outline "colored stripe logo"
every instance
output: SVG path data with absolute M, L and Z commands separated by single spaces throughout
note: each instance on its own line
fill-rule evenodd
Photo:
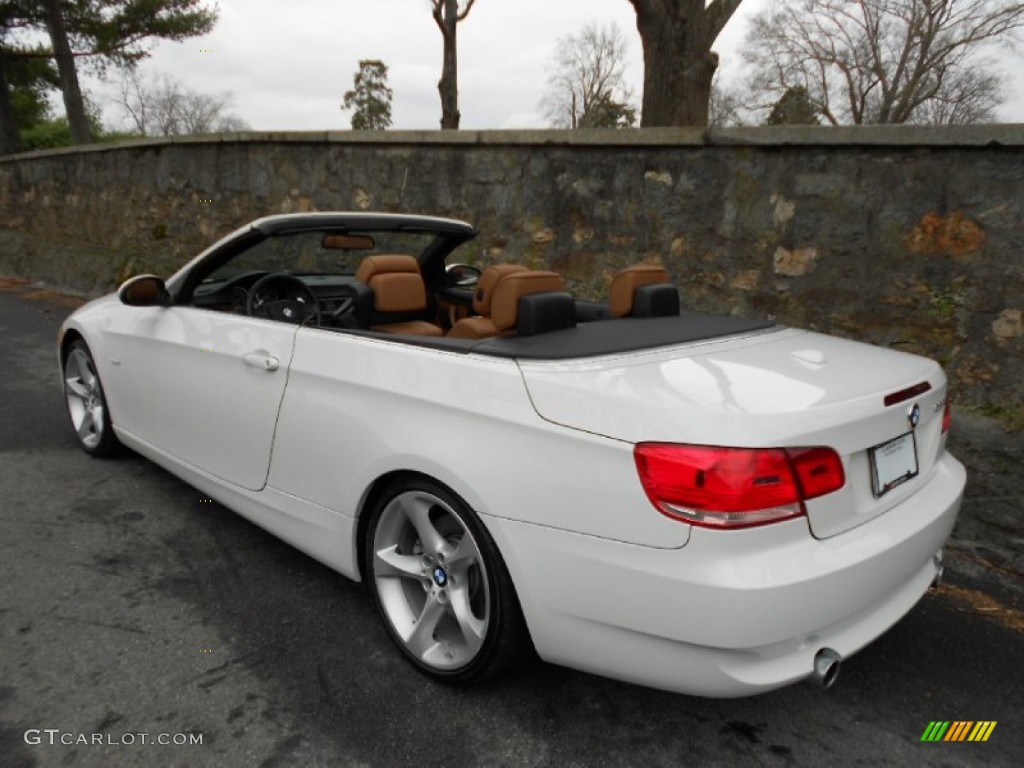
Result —
M 998 721 L 931 721 L 926 728 L 920 739 L 923 742 L 961 742 L 965 741 L 978 742 L 988 741 Z

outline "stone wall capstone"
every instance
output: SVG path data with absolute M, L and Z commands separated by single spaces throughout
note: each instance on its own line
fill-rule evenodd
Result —
M 468 219 L 482 230 L 479 239 L 463 247 L 463 260 L 485 263 L 511 261 L 559 270 L 579 297 L 602 298 L 616 269 L 639 261 L 665 263 L 681 289 L 683 304 L 694 309 L 776 318 L 785 323 L 924 354 L 944 364 L 960 402 L 1021 415 L 1024 399 L 1024 125 L 951 128 L 887 126 L 849 128 L 645 129 L 617 131 L 252 133 L 129 142 L 0 158 L 0 275 L 23 277 L 86 294 L 104 293 L 130 274 L 150 271 L 168 275 L 209 243 L 252 219 L 273 213 L 320 210 L 372 210 L 424 213 Z

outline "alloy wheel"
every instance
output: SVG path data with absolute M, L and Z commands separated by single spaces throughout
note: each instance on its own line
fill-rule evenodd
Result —
M 92 360 L 84 350 L 77 348 L 71 351 L 65 363 L 64 376 L 64 385 L 68 411 L 74 429 L 78 438 L 86 449 L 93 450 L 99 446 L 104 436 L 106 406 L 100 382 Z
M 408 653 L 422 665 L 435 672 L 454 672 L 471 664 L 483 648 L 491 616 L 490 584 L 486 564 L 477 541 L 463 520 L 449 504 L 434 494 L 419 490 L 408 490 L 392 498 L 381 511 L 373 537 L 372 550 L 374 582 L 381 608 L 393 631 Z

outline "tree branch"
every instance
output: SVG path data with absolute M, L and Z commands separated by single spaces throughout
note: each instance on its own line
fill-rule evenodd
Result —
M 444 37 L 447 37 L 448 32 L 444 22 L 443 13 L 443 4 L 444 0 L 431 0 L 432 15 L 436 24 Z
M 463 10 L 458 13 L 456 17 L 456 21 L 459 22 L 463 21 L 469 13 L 476 1 L 477 0 L 469 0 Z
M 707 7 L 705 12 L 706 14 L 708 34 L 708 45 L 712 44 L 739 7 L 741 0 L 714 0 Z

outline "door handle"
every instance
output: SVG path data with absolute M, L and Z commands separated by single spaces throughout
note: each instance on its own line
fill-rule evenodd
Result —
M 242 355 L 242 359 L 245 364 L 252 367 L 267 371 L 276 371 L 279 367 L 279 360 L 275 357 L 266 353 L 255 352 L 251 352 Z

